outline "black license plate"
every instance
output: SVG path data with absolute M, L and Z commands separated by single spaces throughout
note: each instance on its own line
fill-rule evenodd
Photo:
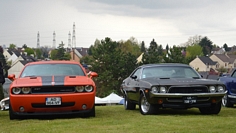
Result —
M 187 97 L 183 97 L 183 99 L 184 103 L 191 104 L 192 103 L 196 103 L 197 99 L 196 97 L 192 96 L 185 96 Z

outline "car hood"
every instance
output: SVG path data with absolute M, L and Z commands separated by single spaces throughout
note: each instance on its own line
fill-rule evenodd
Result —
M 13 81 L 12 86 L 16 87 L 25 86 L 23 87 L 30 86 L 55 86 L 60 85 L 58 86 L 77 85 L 93 85 L 93 80 L 85 76 L 40 76 L 38 77 L 29 77 L 19 78 Z
M 200 79 L 184 78 L 162 78 L 164 79 L 160 78 L 147 78 L 142 80 L 145 82 L 148 82 L 152 85 L 206 85 L 215 84 L 213 85 L 219 84 L 223 84 L 220 81 L 207 79 Z

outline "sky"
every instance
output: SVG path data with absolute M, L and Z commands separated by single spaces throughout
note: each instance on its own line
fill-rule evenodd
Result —
M 0 0 L 0 45 L 5 45 L 14 44 L 18 47 L 22 47 L 25 43 L 29 47 L 37 48 L 37 36 L 39 32 L 39 42 L 40 46 L 53 47 L 53 33 L 56 33 L 55 39 L 56 47 L 63 42 L 68 48 L 69 32 L 72 40 L 73 33 L 73 24 L 75 24 L 75 41 L 76 47 L 81 47 L 88 48 L 93 45 L 96 39 L 103 40 L 108 37 L 114 41 L 127 40 L 133 37 L 140 43 L 144 41 L 146 47 L 149 47 L 151 41 L 154 39 L 158 45 L 162 45 L 164 49 L 167 44 L 171 47 L 174 45 L 180 45 L 188 41 L 189 38 L 196 36 L 206 37 L 215 44 L 221 47 L 226 43 L 230 47 L 236 45 L 236 0 L 148 0 Z

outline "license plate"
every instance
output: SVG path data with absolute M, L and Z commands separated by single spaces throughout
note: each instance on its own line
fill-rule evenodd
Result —
M 61 98 L 59 97 L 50 97 L 46 98 L 46 105 L 61 105 Z
M 186 103 L 192 104 L 190 103 L 196 103 L 196 99 L 198 99 L 196 97 L 188 96 L 183 98 L 185 104 Z

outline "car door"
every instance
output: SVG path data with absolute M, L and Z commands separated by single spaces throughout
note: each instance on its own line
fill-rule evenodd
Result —
M 129 99 L 130 100 L 138 101 L 139 95 L 139 82 L 141 73 L 141 69 L 139 67 L 129 78 L 126 82 L 125 85 L 126 83 L 126 88 L 127 88 L 126 92 Z

